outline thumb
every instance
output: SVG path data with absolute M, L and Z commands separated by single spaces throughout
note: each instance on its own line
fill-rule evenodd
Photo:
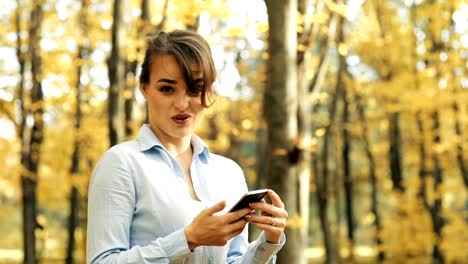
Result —
M 202 211 L 204 215 L 212 215 L 224 209 L 226 205 L 226 201 L 224 200 L 217 203 L 210 207 L 209 207 Z

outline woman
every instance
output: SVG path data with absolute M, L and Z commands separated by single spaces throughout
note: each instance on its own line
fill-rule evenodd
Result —
M 149 125 L 143 125 L 136 139 L 116 145 L 107 151 L 98 163 L 91 180 L 88 199 L 87 262 L 92 263 L 274 263 L 276 254 L 285 242 L 284 231 L 287 215 L 280 197 L 273 191 L 268 192 L 272 205 L 265 202 L 251 203 L 250 207 L 233 212 L 226 212 L 247 190 L 244 176 L 239 166 L 231 160 L 209 152 L 204 142 L 193 133 L 201 121 L 204 111 L 212 102 L 212 87 L 216 74 L 209 46 L 199 34 L 187 31 L 174 31 L 167 33 L 162 33 L 148 42 L 140 79 L 140 89 L 147 102 Z M 248 244 L 247 222 L 263 231 L 258 239 Z M 261 210 L 262 214 L 256 215 L 253 209 Z

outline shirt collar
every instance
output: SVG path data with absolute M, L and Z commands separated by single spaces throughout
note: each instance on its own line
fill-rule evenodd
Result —
M 210 157 L 208 147 L 204 141 L 196 135 L 194 133 L 191 138 L 191 143 L 193 150 L 194 154 L 200 156 Z
M 150 128 L 148 124 L 143 124 L 138 134 L 137 139 L 139 146 L 140 151 L 145 151 L 150 149 L 154 147 L 158 147 L 162 149 L 165 149 L 160 141 Z M 209 151 L 206 143 L 197 136 L 193 134 L 191 137 L 191 144 L 195 155 L 209 157 Z

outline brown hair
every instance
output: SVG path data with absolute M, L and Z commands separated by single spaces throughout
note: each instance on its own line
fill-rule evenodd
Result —
M 216 78 L 216 72 L 210 48 L 208 44 L 204 38 L 195 32 L 183 30 L 176 30 L 169 32 L 160 32 L 157 36 L 149 38 L 147 44 L 148 46 L 146 50 L 140 77 L 140 83 L 148 84 L 150 82 L 151 62 L 153 56 L 168 54 L 174 56 L 181 67 L 188 89 L 192 91 L 196 90 L 191 66 L 194 62 L 199 65 L 201 70 L 203 83 L 201 91 L 201 102 L 204 107 L 209 107 L 212 103 L 212 97 L 213 93 L 212 86 Z

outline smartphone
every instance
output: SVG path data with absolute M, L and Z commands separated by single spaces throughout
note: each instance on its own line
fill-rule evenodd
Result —
M 243 195 L 239 201 L 231 208 L 229 212 L 232 212 L 245 208 L 249 206 L 249 203 L 259 202 L 260 201 L 265 197 L 269 190 L 267 189 L 260 189 L 258 190 L 250 191 Z

